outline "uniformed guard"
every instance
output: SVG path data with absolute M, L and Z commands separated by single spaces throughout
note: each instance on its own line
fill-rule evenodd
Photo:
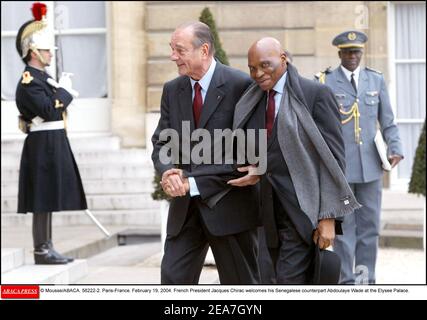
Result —
M 403 157 L 401 142 L 390 103 L 389 97 L 383 75 L 378 71 L 367 67 L 361 69 L 360 64 L 363 53 L 364 46 L 368 38 L 364 33 L 357 31 L 347 31 L 337 35 L 331 43 L 339 48 L 338 54 L 342 64 L 333 71 L 329 68 L 317 74 L 316 78 L 319 82 L 324 83 L 332 89 L 340 108 L 346 155 L 346 177 L 351 186 L 358 201 L 362 204 L 362 208 L 355 211 L 355 213 L 344 218 L 343 226 L 343 235 L 336 238 L 334 249 L 339 255 L 342 262 L 342 266 L 340 283 L 347 284 L 360 284 L 375 283 L 375 268 L 379 239 L 383 168 L 374 140 L 378 127 L 384 137 L 388 147 L 388 158 L 392 167 L 396 166 Z
M 45 4 L 35 3 L 31 9 L 35 19 L 27 22 L 19 29 L 16 41 L 16 47 L 19 54 L 26 66 L 21 78 L 18 83 L 16 93 L 16 103 L 20 113 L 20 127 L 27 135 L 23 148 L 20 166 L 18 201 L 18 213 L 33 212 L 33 224 L 34 258 L 36 264 L 64 264 L 74 260 L 60 254 L 54 250 L 52 242 L 52 211 L 81 210 L 87 209 L 86 200 L 79 172 L 66 134 L 65 111 L 77 93 L 72 87 L 70 78 L 66 76 L 61 78 L 59 84 L 46 73 L 45 67 L 50 65 L 54 47 L 52 41 L 53 35 L 48 33 L 46 18 L 47 9 Z

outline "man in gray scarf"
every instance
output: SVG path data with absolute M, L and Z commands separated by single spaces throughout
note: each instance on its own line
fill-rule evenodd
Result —
M 295 67 L 287 61 L 286 53 L 275 38 L 263 38 L 252 45 L 248 53 L 248 64 L 251 76 L 256 82 L 248 88 L 236 106 L 234 118 L 233 129 L 267 129 L 267 173 L 261 178 L 262 218 L 266 233 L 266 238 L 274 264 L 276 265 L 277 284 L 311 284 L 315 243 L 322 249 L 332 246 L 335 235 L 335 219 L 351 213 L 360 206 L 355 199 L 343 174 L 345 168 L 343 143 L 338 106 L 330 89 L 325 86 L 299 76 Z M 241 187 L 257 183 L 258 177 L 249 174 L 241 178 L 229 181 L 229 185 Z

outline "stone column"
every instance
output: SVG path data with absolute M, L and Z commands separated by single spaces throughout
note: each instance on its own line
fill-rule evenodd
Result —
M 145 22 L 145 2 L 120 2 L 112 1 L 110 13 L 111 42 L 110 46 L 111 50 L 112 112 L 112 133 L 121 137 L 123 147 L 145 147 L 145 123 L 146 101 L 146 70 L 147 66 Z
M 369 36 L 367 47 L 365 51 L 366 66 L 373 68 L 382 72 L 384 75 L 387 87 L 389 84 L 390 74 L 388 68 L 388 61 L 389 57 L 388 46 L 388 27 L 387 14 L 388 6 L 386 1 L 376 1 L 374 2 L 368 2 L 367 6 L 369 9 L 369 28 L 367 31 L 368 38 Z M 383 176 L 383 188 L 390 188 L 391 179 L 389 172 L 385 172 Z M 394 48 L 390 48 L 391 51 Z
M 366 65 L 382 72 L 387 80 L 389 79 L 388 64 L 388 43 L 387 6 L 387 2 L 381 1 L 374 2 L 368 2 L 367 6 L 369 10 L 369 29 L 364 31 L 366 32 L 369 38 L 365 52 Z

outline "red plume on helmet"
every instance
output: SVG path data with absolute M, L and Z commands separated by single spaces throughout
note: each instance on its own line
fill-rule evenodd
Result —
M 37 21 L 41 21 L 44 16 L 45 18 L 47 11 L 47 9 L 46 4 L 38 2 L 34 3 L 31 9 L 35 20 Z

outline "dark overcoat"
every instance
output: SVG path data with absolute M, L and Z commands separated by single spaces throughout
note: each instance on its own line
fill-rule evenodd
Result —
M 87 205 L 84 191 L 78 168 L 73 155 L 65 129 L 50 130 L 29 132 L 24 142 L 20 166 L 18 200 L 18 213 L 34 212 L 32 213 L 72 210 L 82 210 L 87 209 Z M 54 88 L 47 83 L 49 76 L 46 72 L 27 66 L 17 86 L 16 95 L 16 104 L 23 118 L 29 123 L 37 116 L 41 117 L 45 122 L 63 120 L 63 113 L 71 102 L 73 98 L 64 88 Z

